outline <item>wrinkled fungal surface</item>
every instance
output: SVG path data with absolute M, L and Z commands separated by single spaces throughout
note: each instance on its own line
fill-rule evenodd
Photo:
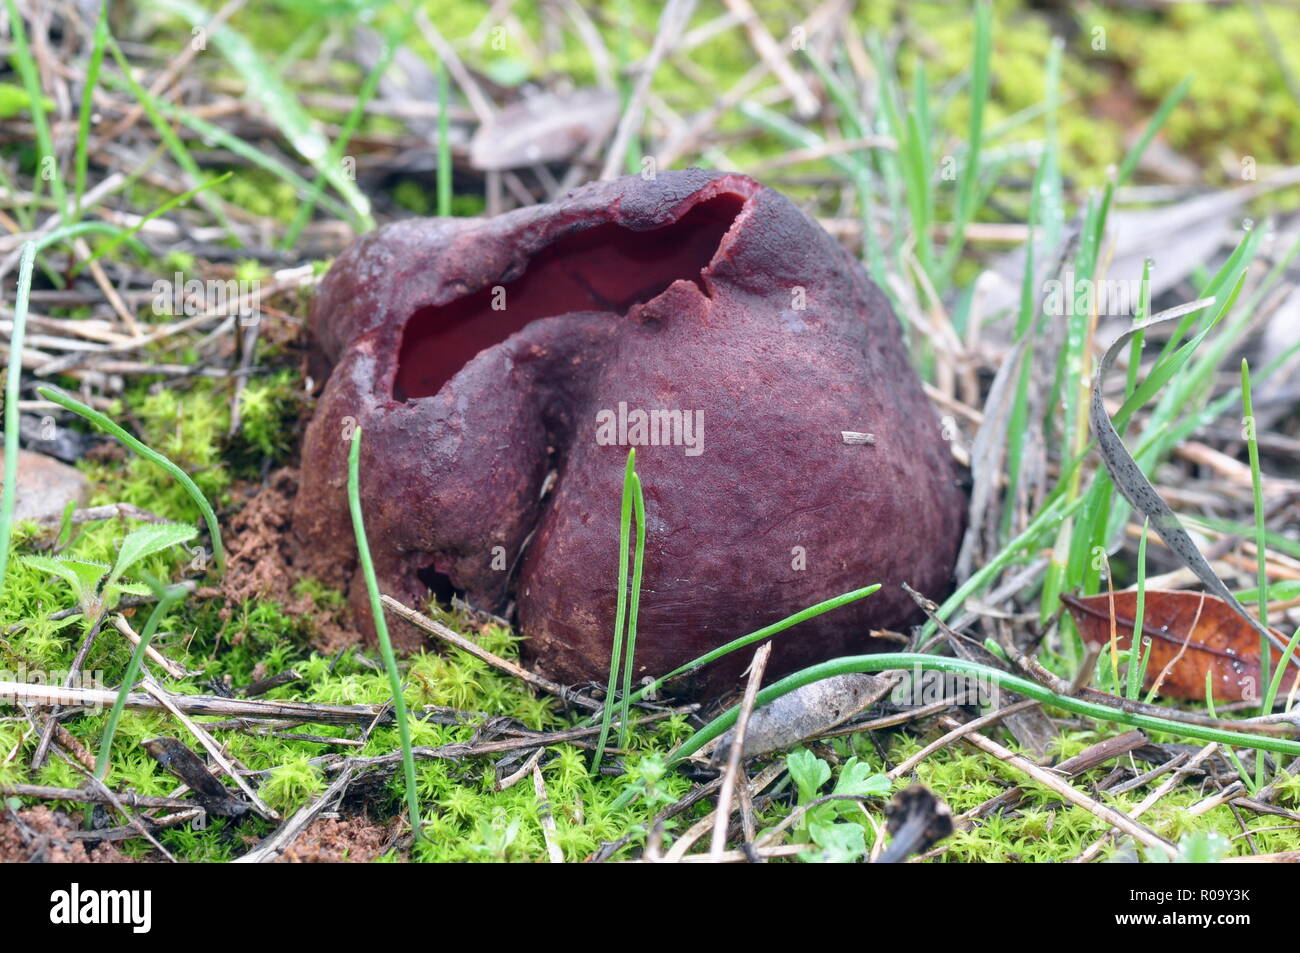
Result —
M 362 499 L 381 589 L 409 604 L 457 594 L 479 609 L 516 613 L 529 663 L 566 684 L 606 677 L 615 611 L 620 496 L 628 446 L 635 446 L 646 498 L 647 540 L 634 676 L 658 675 L 717 645 L 844 591 L 879 581 L 880 593 L 784 632 L 777 640 L 768 671 L 771 677 L 833 656 L 877 648 L 871 629 L 903 627 L 916 611 L 900 582 L 937 597 L 948 589 L 966 508 L 947 446 L 906 355 L 897 321 L 885 298 L 848 254 L 785 197 L 743 176 L 693 170 L 591 184 L 557 201 L 488 219 L 407 220 L 362 237 L 337 260 L 322 285 L 310 317 L 318 376 L 329 375 L 304 444 L 302 485 L 293 518 L 304 570 L 344 584 L 364 632 L 372 631 L 346 504 L 346 441 L 354 424 L 363 426 Z M 746 650 L 711 665 L 678 691 L 712 696 L 736 687 L 751 653 Z M 406 651 L 421 644 L 419 631 L 397 622 L 393 639 Z M 842 431 L 874 434 L 874 443 L 844 441 Z

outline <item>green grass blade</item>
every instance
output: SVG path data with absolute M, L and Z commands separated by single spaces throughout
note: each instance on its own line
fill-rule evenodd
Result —
M 0 496 L 0 595 L 3 591 L 12 538 L 12 521 L 16 497 L 20 421 L 19 402 L 23 347 L 32 273 L 37 248 L 35 242 L 28 242 L 23 247 L 20 258 L 20 267 L 9 348 L 9 357 L 5 389 L 4 466 L 3 492 Z
M 372 616 L 391 690 L 395 721 L 400 737 L 409 821 L 413 835 L 418 839 L 421 835 L 421 821 L 410 727 L 401 678 L 388 630 L 364 525 L 359 488 L 359 467 L 362 429 L 359 425 L 353 432 L 348 463 L 348 499 L 362 573 L 366 583 Z
M 620 715 L 620 745 L 626 749 L 630 734 L 630 701 L 633 673 L 640 597 L 642 581 L 646 534 L 645 507 L 643 489 L 638 475 L 634 470 L 631 475 L 633 500 L 633 511 L 636 524 L 636 538 L 629 607 L 628 611 L 625 656 L 623 671 L 622 705 Z
M 36 143 L 39 153 L 38 170 L 33 191 L 33 201 L 39 192 L 41 182 L 47 180 L 45 169 L 49 169 L 48 180 L 53 198 L 60 213 L 67 214 L 67 197 L 45 109 L 40 74 L 28 43 L 22 17 L 14 0 L 6 0 L 12 43 L 12 59 L 18 70 L 29 99 L 29 106 L 36 137 Z
M 331 147 L 326 162 L 329 167 L 339 167 L 347 145 L 364 115 L 366 107 L 374 95 L 380 79 L 387 70 L 396 52 L 396 41 L 390 36 L 384 42 L 377 62 L 364 79 L 352 109 L 346 118 L 338 136 Z M 281 244 L 284 249 L 292 249 L 311 216 L 324 190 L 325 178 L 319 171 L 312 184 L 310 193 L 300 205 L 293 221 L 287 230 Z
M 12 539 L 13 517 L 16 498 L 19 431 L 19 406 L 23 346 L 30 296 L 32 274 L 37 254 L 41 249 L 80 235 L 92 233 L 118 234 L 118 227 L 98 222 L 69 225 L 54 230 L 37 241 L 29 241 L 21 248 L 9 347 L 10 351 L 5 385 L 4 438 L 5 455 L 3 488 L 0 492 L 0 594 L 3 593 Z
M 70 273 L 74 276 L 91 263 L 102 257 L 108 256 L 124 243 L 129 242 L 146 224 L 187 201 L 201 192 L 220 184 L 230 178 L 233 173 L 227 172 L 220 176 L 173 197 L 145 215 L 136 223 L 112 238 L 104 246 L 99 248 L 87 259 L 76 264 Z
M 1191 85 L 1193 77 L 1189 75 L 1182 80 L 1174 90 L 1169 93 L 1161 103 L 1156 112 L 1121 164 L 1116 179 L 1116 184 L 1122 186 L 1127 183 L 1136 169 L 1141 158 L 1156 133 L 1164 124 L 1173 110 L 1184 97 Z
M 91 117 L 93 113 L 93 94 L 97 84 L 109 33 L 108 26 L 108 13 L 110 4 L 105 0 L 101 4 L 100 14 L 97 20 L 93 35 L 91 55 L 88 62 L 78 122 L 78 134 L 75 156 L 74 199 L 72 221 L 78 220 L 83 213 L 82 202 L 86 185 L 88 165 L 88 147 Z
M 452 185 L 452 163 L 449 126 L 449 98 L 448 91 L 450 83 L 448 72 L 445 64 L 440 61 L 437 73 L 438 93 L 437 172 L 436 186 L 437 196 L 437 212 L 440 217 L 449 217 L 451 213 Z
M 1281 687 L 1282 679 L 1290 664 L 1300 643 L 1300 628 L 1298 628 L 1289 641 L 1279 660 L 1279 663 L 1269 683 L 1262 708 L 1266 713 L 1271 712 Z
M 213 546 L 213 557 L 219 572 L 225 572 L 225 553 L 219 525 L 211 505 L 189 475 L 175 463 L 130 434 L 107 416 L 57 389 L 49 386 L 39 386 L 37 390 L 38 395 L 71 411 L 117 439 L 141 456 L 167 471 L 183 486 L 199 508 L 208 527 Z
M 234 153 L 251 164 L 272 174 L 293 187 L 297 195 L 304 199 L 313 193 L 313 184 L 277 158 L 253 146 L 237 136 L 231 134 L 221 127 L 202 118 L 181 107 L 162 100 L 156 100 L 155 104 L 164 116 L 177 121 L 191 129 L 205 141 Z M 340 219 L 349 219 L 353 212 L 331 195 L 323 194 L 318 197 L 318 203 Z M 109 76 L 108 83 L 129 90 L 129 84 Z
M 197 164 L 180 138 L 163 117 L 157 105 L 157 101 L 135 78 L 130 65 L 117 43 L 110 34 L 108 41 L 108 48 L 118 65 L 132 93 L 137 99 L 154 128 L 176 162 L 195 185 L 201 184 L 204 178 Z M 236 230 L 219 202 L 212 201 L 202 203 L 215 216 L 232 238 L 237 238 Z
M 973 219 L 980 200 L 980 162 L 983 143 L 985 106 L 989 95 L 992 36 L 991 11 L 989 3 L 980 1 L 975 8 L 975 33 L 970 82 L 971 113 L 966 154 L 958 189 L 952 234 L 945 249 L 940 271 L 943 287 L 947 286 L 964 245 L 966 228 Z
M 185 597 L 187 590 L 179 586 L 164 588 L 155 585 L 155 592 L 161 590 L 159 597 L 134 648 L 116 698 L 104 727 L 95 766 L 95 777 L 102 781 L 106 777 L 110 761 L 112 743 L 131 689 L 139 674 L 146 651 L 162 619 L 173 606 Z
M 1282 580 L 1268 584 L 1268 595 L 1270 599 L 1279 600 L 1290 600 L 1300 598 L 1300 580 Z M 1259 601 L 1260 591 L 1257 587 L 1237 591 L 1235 594 L 1239 601 L 1245 603 Z
M 1126 698 L 1136 699 L 1142 682 L 1142 670 L 1145 666 L 1141 662 L 1141 646 L 1145 611 L 1147 554 L 1149 523 L 1149 517 L 1144 520 L 1143 530 L 1139 541 L 1137 561 L 1137 586 L 1136 605 L 1132 629 Z
M 619 679 L 619 671 L 623 658 L 623 647 L 627 608 L 627 592 L 629 569 L 630 526 L 633 507 L 633 487 L 635 459 L 635 447 L 629 449 L 625 467 L 620 514 L 616 613 L 607 686 L 601 717 L 601 727 L 591 763 L 591 772 L 597 773 L 606 747 Z
M 1248 456 L 1252 479 L 1253 501 L 1255 524 L 1255 541 L 1257 552 L 1257 570 L 1259 598 L 1258 611 L 1260 622 L 1264 627 L 1268 627 L 1268 586 L 1265 512 L 1249 368 L 1248 360 L 1243 358 L 1241 362 L 1241 378 L 1243 418 L 1242 422 L 1248 450 Z M 1271 684 L 1270 672 L 1271 656 L 1269 640 L 1260 635 L 1260 657 L 1261 685 Z M 1270 704 L 1270 708 L 1261 708 L 1261 714 L 1267 714 L 1271 709 L 1271 699 L 1266 699 Z
M 1300 740 L 1255 734 L 1168 720 L 1055 693 L 1039 683 L 975 662 L 963 659 L 912 653 L 884 653 L 844 657 L 813 666 L 786 677 L 759 691 L 755 704 L 756 709 L 808 684 L 843 674 L 914 669 L 971 676 L 1055 708 L 1101 721 L 1114 722 L 1199 740 L 1300 756 Z M 719 736 L 734 724 L 740 708 L 735 706 L 699 730 L 679 746 L 673 754 L 671 763 L 679 763 Z
M 647 696 L 653 696 L 670 680 L 694 671 L 728 654 L 776 635 L 802 622 L 871 595 L 881 588 L 879 583 L 845 593 L 799 611 L 777 622 L 754 631 L 729 642 L 684 664 L 657 678 L 650 684 L 633 693 L 629 702 L 634 703 Z
M 264 109 L 273 126 L 279 129 L 296 151 L 323 175 L 353 210 L 354 226 L 366 232 L 375 226 L 369 201 L 337 164 L 331 165 L 328 160 L 328 146 L 324 138 L 280 76 L 270 69 L 249 41 L 227 23 L 211 32 L 210 41 L 244 79 L 248 94 Z M 156 0 L 159 6 L 185 18 L 194 26 L 203 27 L 211 17 L 210 13 L 191 0 Z

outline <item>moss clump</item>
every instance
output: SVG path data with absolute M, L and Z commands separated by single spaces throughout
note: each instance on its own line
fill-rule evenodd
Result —
M 1107 29 L 1109 55 L 1127 70 L 1136 89 L 1151 101 L 1159 100 L 1193 69 L 1197 75 L 1184 107 L 1172 113 L 1165 133 L 1173 146 L 1198 159 L 1204 170 L 1225 169 L 1224 181 L 1241 181 L 1241 160 L 1249 155 L 1259 164 L 1284 162 L 1300 148 L 1300 105 L 1286 84 L 1282 69 L 1270 49 L 1257 15 L 1248 5 L 1176 4 L 1158 14 L 1097 8 L 1088 19 Z M 1294 70 L 1300 59 L 1300 10 L 1274 5 L 1263 12 L 1285 58 Z

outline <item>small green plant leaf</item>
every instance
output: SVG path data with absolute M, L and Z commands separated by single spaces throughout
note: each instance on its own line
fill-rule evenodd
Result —
M 115 606 L 119 596 L 125 594 L 146 597 L 152 594 L 150 587 L 143 583 L 127 583 L 120 582 L 105 586 L 103 596 L 105 603 L 111 606 Z
M 810 856 L 804 855 L 809 860 L 825 863 L 854 863 L 866 854 L 865 830 L 858 824 L 817 820 L 809 823 L 809 832 L 812 842 L 821 848 L 820 852 Z
M 787 756 L 787 766 L 796 784 L 801 805 L 810 802 L 816 798 L 821 788 L 831 777 L 831 770 L 828 764 L 804 748 Z
M 863 797 L 888 795 L 893 784 L 888 777 L 882 774 L 873 773 L 870 766 L 855 757 L 846 761 L 832 793 L 839 795 L 850 795 Z M 852 802 L 838 802 L 842 807 L 853 808 Z
M 67 558 L 55 558 L 38 555 L 30 555 L 23 558 L 24 564 L 60 577 L 66 581 L 73 589 L 79 604 L 87 615 L 97 601 L 99 583 L 109 571 L 108 565 L 100 562 Z
M 195 527 L 182 524 L 160 523 L 145 525 L 134 530 L 126 536 L 122 543 L 108 580 L 110 585 L 115 583 L 133 566 L 152 555 L 184 542 L 191 540 L 198 532 Z
M 30 107 L 31 99 L 27 91 L 24 87 L 8 83 L 0 83 L 0 119 L 13 119 L 28 111 Z M 52 111 L 55 107 L 53 101 L 43 97 L 43 108 L 48 111 Z

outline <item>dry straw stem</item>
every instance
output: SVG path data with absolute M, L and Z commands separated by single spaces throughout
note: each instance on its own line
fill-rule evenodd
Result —
M 236 768 L 227 758 L 221 748 L 206 730 L 184 714 L 177 706 L 172 695 L 150 676 L 146 674 L 142 681 L 144 688 L 191 733 L 226 774 L 233 779 L 248 798 L 256 811 L 266 819 L 274 821 L 281 820 L 279 814 L 265 804 Z
M 468 653 L 502 671 L 559 698 L 567 703 L 598 712 L 603 706 L 599 703 L 576 694 L 566 687 L 534 673 L 485 649 L 446 626 L 414 610 L 388 595 L 383 595 L 380 600 L 384 606 L 406 621 Z
M 684 860 L 690 848 L 712 829 L 715 822 L 715 815 L 719 812 L 716 809 L 693 824 L 674 844 L 662 859 L 668 862 L 678 862 Z M 776 781 L 787 769 L 784 759 L 768 766 L 751 781 L 751 789 L 754 794 L 760 793 Z M 709 854 L 701 854 L 700 859 L 707 859 Z
M 989 713 L 973 720 L 959 725 L 889 771 L 888 776 L 892 781 L 906 775 L 929 756 L 967 735 L 993 724 L 997 724 L 1005 718 L 1019 712 L 1028 710 L 1038 705 L 1036 701 L 1031 699 L 1021 701 Z
M 503 791 L 507 790 L 526 776 L 530 775 L 533 769 L 537 765 L 546 749 L 539 747 L 526 758 L 520 768 L 511 774 L 500 779 L 494 786 L 495 791 Z
M 1071 803 L 1080 807 L 1146 846 L 1162 851 L 1172 859 L 1178 855 L 1176 846 L 1118 810 L 1104 805 L 1079 791 L 1051 771 L 1008 749 L 977 732 L 970 732 L 962 736 L 964 740 L 1025 774 L 1038 783 L 1050 789 Z M 953 730 L 963 728 L 962 723 L 945 715 L 939 719 L 943 727 Z
M 600 178 L 611 179 L 617 176 L 624 163 L 628 146 L 636 130 L 640 127 L 646 98 L 653 77 L 670 46 L 685 28 L 697 0 L 670 0 L 663 10 L 652 48 L 641 69 L 634 92 L 629 99 L 608 152 Z
M 0 796 L 12 796 L 34 799 L 99 804 L 112 804 L 110 797 L 101 791 L 30 784 L 0 785 Z M 140 809 L 193 809 L 193 802 L 179 798 L 140 795 L 130 792 L 117 795 L 119 802 L 128 807 Z
M 355 766 L 348 765 L 317 799 L 297 811 L 274 832 L 256 847 L 234 861 L 236 863 L 266 863 L 274 861 L 283 854 L 302 831 L 306 829 L 327 806 L 343 794 L 355 775 Z
M 178 709 L 192 716 L 220 716 L 242 719 L 262 719 L 335 725 L 366 725 L 387 714 L 388 706 L 367 704 L 341 705 L 288 701 L 231 698 L 207 695 L 172 695 L 171 699 Z M 77 687 L 64 687 L 0 680 L 0 702 L 15 703 L 44 708 L 62 705 L 97 708 L 112 704 L 117 695 L 115 691 Z M 146 693 L 134 693 L 127 696 L 125 708 L 142 711 L 162 711 L 167 709 L 159 701 Z M 426 716 L 439 716 L 441 709 L 425 709 Z
M 545 844 L 549 860 L 553 863 L 564 863 L 564 856 L 557 840 L 557 829 L 541 768 L 534 756 L 532 772 L 535 794 L 538 804 L 538 811 Z
M 145 647 L 145 656 L 165 671 L 173 678 L 182 679 L 186 677 L 188 673 L 181 667 L 158 652 L 151 644 Z M 134 646 L 140 645 L 140 638 L 123 616 L 115 615 L 112 620 L 114 627 Z
M 726 845 L 726 836 L 737 779 L 740 774 L 746 734 L 755 699 L 772 650 L 772 643 L 768 642 L 759 647 L 754 655 L 719 795 L 710 851 L 715 861 L 719 861 Z M 740 782 L 747 785 L 747 779 Z
M 1141 816 L 1169 793 L 1186 776 L 1194 772 L 1205 761 L 1214 755 L 1219 749 L 1218 743 L 1210 743 L 1202 748 L 1199 752 L 1184 764 L 1178 767 L 1176 771 L 1132 810 L 1128 816 L 1134 820 Z M 1082 852 L 1073 862 L 1085 863 L 1095 859 L 1112 835 L 1111 831 L 1106 833 Z

